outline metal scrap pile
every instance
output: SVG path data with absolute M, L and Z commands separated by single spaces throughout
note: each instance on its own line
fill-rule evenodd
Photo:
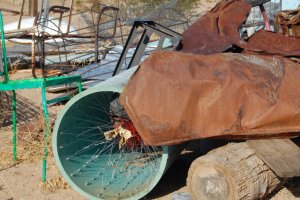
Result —
M 215 137 L 228 138 L 277 137 L 289 137 L 293 135 L 299 135 L 300 127 L 300 65 L 299 61 L 300 55 L 300 38 L 269 32 L 262 30 L 256 33 L 247 41 L 242 40 L 238 30 L 245 21 L 252 6 L 243 0 L 233 0 L 221 2 L 187 29 L 183 34 L 182 51 L 165 52 L 163 51 L 155 52 L 142 63 L 121 95 L 121 102 L 145 143 L 149 145 L 169 145 L 193 139 Z

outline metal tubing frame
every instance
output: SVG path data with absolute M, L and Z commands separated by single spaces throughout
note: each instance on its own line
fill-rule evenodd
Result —
M 25 2 L 25 0 L 22 1 L 21 9 L 19 14 L 19 18 L 17 30 L 18 29 L 22 28 L 21 27 L 21 25 L 23 14 Z
M 80 82 L 77 83 L 78 89 L 78 93 L 81 93 L 82 91 L 82 83 Z
M 265 25 L 267 31 L 268 31 L 272 30 L 270 28 L 270 24 L 269 19 L 266 12 L 263 4 L 259 4 L 259 7 L 263 17 Z
M 49 136 L 51 131 L 51 127 L 50 122 L 48 109 L 47 104 L 48 102 L 46 96 L 46 86 L 47 88 L 46 81 L 43 83 L 42 90 L 42 105 L 44 110 L 45 124 L 45 137 L 44 152 L 42 164 L 42 181 L 44 182 L 46 181 L 47 173 L 47 162 L 48 152 Z M 77 82 L 78 90 L 79 94 L 80 93 L 82 92 L 82 84 L 81 82 Z
M 162 35 L 157 46 L 156 50 L 161 50 L 163 47 L 164 40 L 167 39 L 163 36 Z
M 16 161 L 17 159 L 17 130 L 16 125 L 17 127 L 17 121 L 16 104 L 16 94 L 15 90 L 12 90 L 12 114 L 13 130 L 13 137 L 12 141 L 13 145 L 13 160 Z
M 3 61 L 3 74 L 0 74 L 0 76 L 5 76 L 5 81 L 4 79 L 5 84 L 9 79 L 8 74 L 8 69 L 7 60 L 6 51 L 5 36 L 4 31 L 3 16 L 1 11 L 0 14 L 0 24 L 1 30 L 0 28 L 1 38 L 2 51 Z
M 68 36 L 70 29 L 70 27 L 72 19 L 72 14 L 73 10 L 74 0 L 71 0 L 70 6 L 69 17 L 68 21 L 67 32 L 66 32 Z
M 65 78 L 55 77 L 47 79 L 48 78 L 21 80 L 9 81 L 8 74 L 7 57 L 6 52 L 5 37 L 3 25 L 3 16 L 0 10 L 0 26 L 1 40 L 3 59 L 3 70 L 4 72 L 0 74 L 0 76 L 5 76 L 5 79 L 3 83 L 0 83 L 0 91 L 8 91 L 8 90 L 12 91 L 12 111 L 13 133 L 12 141 L 13 145 L 13 160 L 16 161 L 17 159 L 17 111 L 16 94 L 16 90 L 26 89 L 41 88 L 42 90 L 42 104 L 44 112 L 45 122 L 45 139 L 44 152 L 42 166 L 42 181 L 45 182 L 46 180 L 46 170 L 48 151 L 49 135 L 51 131 L 50 126 L 49 114 L 47 104 L 46 91 L 46 87 L 60 84 L 64 84 L 67 82 L 77 82 L 78 90 L 80 92 L 82 92 L 81 76 L 76 76 Z
M 42 88 L 42 105 L 44 110 L 45 124 L 45 137 L 44 152 L 42 164 L 42 181 L 45 182 L 47 174 L 46 173 L 47 165 L 48 147 L 49 139 L 50 127 L 49 114 L 47 105 L 46 90 L 46 84 L 44 81 Z
M 259 6 L 260 4 L 264 4 L 271 1 L 272 0 L 245 0 L 253 6 L 251 7 Z
M 166 27 L 153 21 L 138 21 L 141 25 L 143 28 L 152 29 L 153 29 L 154 32 L 160 35 L 163 35 L 167 37 L 182 37 L 182 35 L 181 34 Z
M 103 5 L 104 6 L 101 10 L 98 15 L 96 28 L 95 35 L 95 60 L 98 64 L 99 60 L 99 47 L 98 49 L 99 42 L 99 38 L 105 39 L 112 38 L 115 36 L 116 32 L 117 22 L 119 18 L 118 17 L 119 13 L 119 9 L 115 7 Z M 105 11 L 111 11 L 115 12 L 115 16 L 114 23 L 113 35 L 109 37 L 99 37 L 99 29 L 100 21 L 102 17 L 102 16 Z M 101 3 L 100 6 L 102 5 Z
M 125 45 L 119 59 L 115 69 L 113 73 L 113 76 L 117 75 L 119 73 L 124 62 L 127 54 L 130 47 L 130 44 L 133 42 L 134 38 L 135 34 L 136 36 L 138 26 L 135 22 L 134 24 L 129 35 Z
M 138 65 L 141 60 L 142 57 L 145 51 L 147 45 L 150 40 L 151 35 L 153 34 L 153 30 L 149 29 L 144 29 L 143 34 L 142 32 L 142 37 L 141 37 L 139 42 L 136 48 L 137 49 L 134 53 L 132 58 L 127 68 L 128 69 L 132 66 Z
M 160 35 L 161 39 L 159 42 L 158 48 L 156 49 L 161 49 L 165 38 L 169 38 L 176 37 L 180 38 L 183 36 L 182 35 L 153 21 L 135 21 L 133 25 L 130 33 L 127 40 L 120 57 L 113 73 L 113 76 L 117 75 L 120 71 L 130 47 L 137 33 L 137 29 L 140 27 L 144 29 L 143 33 L 136 48 L 133 56 L 131 59 L 130 63 L 127 68 L 128 69 L 138 64 L 141 60 L 143 54 L 152 34 L 155 33 L 159 35 Z

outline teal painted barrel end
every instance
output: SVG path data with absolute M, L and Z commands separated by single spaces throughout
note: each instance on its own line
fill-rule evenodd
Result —
M 55 159 L 59 169 L 66 181 L 78 192 L 89 199 L 130 199 L 134 200 L 142 198 L 152 190 L 159 181 L 165 172 L 180 152 L 181 147 L 153 146 L 148 146 L 144 145 L 141 139 L 132 127 L 128 119 L 125 111 L 119 103 L 118 98 L 134 69 L 121 74 L 79 94 L 69 101 L 59 115 L 55 124 L 53 136 L 53 150 Z M 110 131 L 115 130 L 120 123 L 131 132 L 129 139 L 121 134 L 114 134 Z

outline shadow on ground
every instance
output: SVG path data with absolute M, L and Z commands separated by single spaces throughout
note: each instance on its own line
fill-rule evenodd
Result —
M 189 143 L 186 148 L 179 157 L 173 164 L 153 190 L 142 200 L 145 200 L 159 198 L 174 192 L 186 186 L 186 180 L 188 175 L 188 171 L 191 164 L 194 160 L 201 156 L 205 154 L 209 151 L 213 149 L 224 145 L 228 143 L 227 141 L 205 139 L 201 140 L 196 140 Z

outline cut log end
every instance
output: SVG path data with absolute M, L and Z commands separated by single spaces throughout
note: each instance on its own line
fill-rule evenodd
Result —
M 232 184 L 232 182 L 231 177 L 227 175 L 225 177 L 225 174 L 229 174 L 221 168 L 217 166 L 206 163 L 201 163 L 202 167 L 200 168 L 196 168 L 193 174 L 194 174 L 193 178 L 191 178 L 190 185 L 189 183 L 190 188 L 193 192 L 193 196 L 197 198 L 194 199 L 199 199 L 196 197 L 200 197 L 205 196 L 205 198 L 210 200 L 223 199 L 237 199 L 232 196 L 235 192 L 229 190 L 235 189 Z
M 239 200 L 251 200 L 264 198 L 281 185 L 281 181 L 255 153 L 249 147 L 246 143 L 235 143 L 221 147 L 210 152 L 208 154 L 197 159 L 193 162 L 190 168 L 187 181 L 187 185 L 194 200 L 216 200 L 220 199 Z

